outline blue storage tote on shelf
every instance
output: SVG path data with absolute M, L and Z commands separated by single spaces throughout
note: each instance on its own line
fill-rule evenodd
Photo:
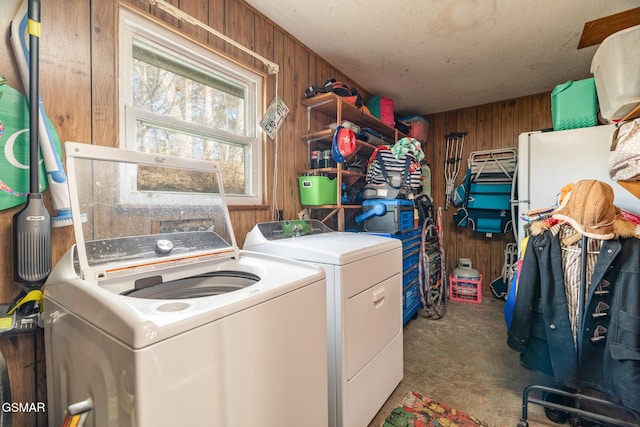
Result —
M 363 201 L 363 213 L 361 216 L 366 217 L 367 213 L 381 207 L 383 208 L 384 214 L 380 216 L 374 215 L 364 221 L 364 230 L 368 232 L 383 233 L 404 233 L 414 229 L 414 201 L 403 199 L 371 199 Z

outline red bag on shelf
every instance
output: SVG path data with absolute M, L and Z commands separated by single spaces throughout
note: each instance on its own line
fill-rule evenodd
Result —
M 377 96 L 371 96 L 365 104 L 368 108 L 371 114 L 376 117 L 389 126 L 394 127 L 395 123 L 394 114 L 394 103 L 393 99 L 385 97 Z

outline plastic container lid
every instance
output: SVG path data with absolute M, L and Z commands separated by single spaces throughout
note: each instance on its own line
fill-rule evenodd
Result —
M 620 120 L 637 105 L 640 104 L 640 51 L 640 24 L 615 33 L 606 38 L 598 48 L 594 55 L 591 66 L 591 72 L 594 76 L 601 116 L 608 120 Z

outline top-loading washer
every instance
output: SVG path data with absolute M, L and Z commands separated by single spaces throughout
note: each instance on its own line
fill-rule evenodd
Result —
M 371 421 L 403 377 L 402 300 L 402 249 L 400 240 L 370 234 L 335 232 L 316 220 L 271 222 L 258 224 L 247 234 L 243 249 L 276 255 L 307 262 L 323 267 L 326 273 L 327 289 L 329 415 L 329 426 L 345 427 L 366 426 Z
M 65 409 L 81 401 L 91 406 L 85 426 L 153 427 L 162 426 L 327 426 L 327 342 L 325 273 L 321 268 L 264 254 L 248 253 L 237 248 L 222 190 L 219 169 L 214 163 L 73 143 L 65 143 L 76 244 L 56 264 L 44 287 L 44 316 L 49 425 L 62 425 Z

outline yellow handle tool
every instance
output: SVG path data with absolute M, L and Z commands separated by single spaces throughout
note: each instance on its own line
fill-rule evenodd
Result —
M 43 295 L 41 291 L 35 289 L 28 292 L 22 291 L 9 307 L 6 314 L 11 315 L 20 307 L 25 304 L 33 301 L 38 303 L 39 311 L 42 312 L 43 306 Z

